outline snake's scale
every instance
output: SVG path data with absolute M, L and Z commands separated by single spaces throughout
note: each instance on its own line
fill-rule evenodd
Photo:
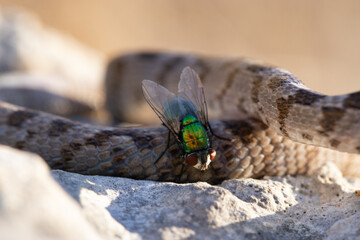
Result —
M 299 80 L 286 70 L 262 64 L 246 59 L 215 58 L 186 55 L 151 53 L 142 53 L 123 56 L 115 59 L 109 65 L 106 78 L 108 108 L 113 111 L 115 119 L 135 119 L 141 117 L 146 105 L 141 94 L 141 80 L 148 79 L 156 81 L 175 92 L 181 70 L 186 66 L 191 66 L 198 72 L 204 85 L 210 118 L 224 119 L 210 122 L 215 134 L 232 139 L 228 141 L 212 137 L 212 144 L 218 153 L 209 170 L 203 172 L 188 166 L 180 177 L 182 161 L 178 145 L 173 137 L 170 148 L 158 162 L 153 164 L 166 146 L 167 130 L 164 126 L 152 127 L 118 128 L 94 126 L 76 122 L 52 115 L 19 107 L 2 102 L 0 104 L 0 143 L 40 154 L 52 168 L 85 174 L 95 174 L 164 181 L 177 181 L 184 182 L 203 181 L 218 183 L 225 179 L 247 177 L 279 176 L 289 174 L 310 174 L 327 161 L 334 161 L 347 175 L 360 175 L 357 170 L 360 165 L 360 133 L 360 92 L 336 96 L 327 96 L 313 91 L 305 87 Z

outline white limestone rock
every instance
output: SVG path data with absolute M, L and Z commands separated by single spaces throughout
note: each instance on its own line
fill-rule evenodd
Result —
M 232 180 L 226 181 L 217 187 L 201 182 L 189 184 L 162 183 L 147 181 L 140 181 L 122 178 L 95 176 L 84 176 L 56 170 L 52 170 L 52 175 L 69 194 L 80 203 L 94 224 L 101 225 L 111 217 L 124 226 L 127 230 L 138 234 L 144 239 L 293 239 L 316 238 L 343 239 L 354 238 L 358 236 L 358 208 L 360 200 L 354 193 L 355 187 L 360 187 L 360 181 L 350 184 L 341 174 L 334 165 L 327 165 L 321 169 L 317 175 L 310 177 L 301 176 L 297 177 L 271 178 L 260 180 L 250 179 Z M 111 231 L 108 227 L 105 231 Z
M 131 234 L 116 222 L 118 228 L 109 234 L 101 229 L 99 229 L 88 221 L 83 211 L 76 202 L 68 195 L 63 190 L 52 178 L 49 173 L 49 169 L 43 160 L 38 155 L 22 152 L 8 147 L 0 146 L 0 239 L 92 239 L 139 239 L 135 234 Z M 106 224 L 111 225 L 108 221 Z

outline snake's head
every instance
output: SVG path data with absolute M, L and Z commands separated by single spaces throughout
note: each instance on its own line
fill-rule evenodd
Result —
M 213 161 L 216 155 L 216 151 L 214 149 L 210 148 L 209 149 L 197 152 L 192 153 L 186 156 L 185 161 L 188 165 L 192 166 L 202 171 L 205 171 L 209 166 L 211 162 L 212 161 Z

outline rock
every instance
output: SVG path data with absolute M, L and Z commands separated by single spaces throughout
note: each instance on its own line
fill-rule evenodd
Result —
M 13 95 L 14 89 L 20 87 L 21 91 L 17 93 L 18 97 L 23 92 L 35 89 L 45 91 L 41 99 L 49 99 L 51 94 L 67 97 L 71 100 L 80 102 L 74 104 L 88 104 L 83 109 L 96 109 L 103 105 L 104 97 L 102 91 L 105 62 L 104 57 L 100 54 L 78 42 L 74 39 L 53 29 L 43 26 L 39 20 L 33 15 L 27 12 L 14 8 L 0 8 L 0 73 L 7 76 L 2 76 L 0 80 L 2 91 L 8 91 L 8 95 Z M 19 105 L 23 102 L 29 103 L 33 101 L 30 94 L 28 93 L 21 97 L 24 101 L 12 98 L 8 102 Z M 64 110 L 52 112 L 52 113 L 65 115 L 61 112 L 69 112 L 66 108 L 72 104 L 67 104 Z M 56 106 L 65 105 L 62 98 Z M 2 93 L 2 100 L 7 101 L 6 96 Z M 41 92 L 35 92 L 31 95 L 37 95 L 42 94 Z M 10 89 L 9 83 L 10 79 L 12 84 Z
M 36 155 L 1 146 L 0 149 L 0 227 L 1 239 L 110 239 L 139 239 L 135 234 L 131 234 L 118 223 L 113 224 L 106 222 L 108 228 L 113 227 L 111 233 L 117 235 L 110 235 L 103 229 L 99 229 L 88 221 L 84 212 L 74 200 L 64 192 L 62 188 L 53 180 L 49 173 L 49 169 L 43 160 Z
M 78 42 L 74 39 L 53 29 L 43 26 L 39 20 L 34 15 L 16 8 L 0 8 L 0 72 L 20 71 L 25 72 L 47 73 L 61 76 L 65 76 L 69 79 L 83 81 L 88 84 L 98 84 L 103 76 L 105 63 L 103 56 L 91 49 Z
M 138 234 L 144 239 L 295 239 L 314 238 L 345 239 L 358 237 L 358 208 L 360 200 L 354 193 L 355 186 L 360 186 L 360 181 L 349 183 L 334 165 L 327 165 L 320 170 L 317 175 L 310 177 L 300 176 L 296 177 L 270 178 L 262 180 L 248 179 L 232 180 L 226 181 L 217 187 L 201 182 L 189 184 L 162 183 L 101 176 L 84 176 L 65 172 L 58 170 L 53 170 L 52 175 L 71 196 L 78 201 L 99 229 L 104 229 L 103 223 L 112 218 L 124 226 L 127 230 Z

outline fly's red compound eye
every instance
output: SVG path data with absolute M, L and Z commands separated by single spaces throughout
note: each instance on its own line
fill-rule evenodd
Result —
M 185 160 L 185 162 L 189 165 L 193 166 L 197 164 L 198 162 L 198 158 L 197 154 L 193 154 L 195 153 L 188 155 Z
M 213 149 L 209 149 L 208 151 L 208 155 L 210 155 L 210 159 L 211 161 L 215 158 L 216 154 L 216 151 Z

